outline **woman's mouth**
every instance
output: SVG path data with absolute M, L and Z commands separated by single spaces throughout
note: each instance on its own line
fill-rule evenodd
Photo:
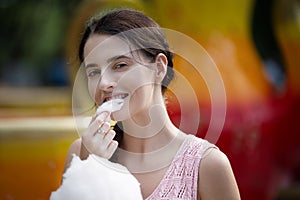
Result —
M 127 94 L 120 94 L 116 95 L 104 98 L 104 101 L 103 102 L 109 101 L 113 99 L 124 99 L 129 95 Z

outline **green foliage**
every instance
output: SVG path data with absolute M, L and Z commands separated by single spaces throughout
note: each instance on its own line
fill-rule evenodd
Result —
M 0 3 L 0 15 L 1 25 L 0 40 L 1 44 L 0 53 L 0 73 L 3 72 L 5 67 L 9 66 L 10 63 L 15 62 L 24 63 L 24 67 L 31 67 L 40 74 L 46 71 L 50 63 L 59 56 L 62 57 L 64 51 L 66 34 L 70 20 L 80 1 L 81 0 L 70 0 L 66 1 L 54 0 L 43 0 L 39 1 L 33 0 L 17 0 L 11 1 L 5 0 Z

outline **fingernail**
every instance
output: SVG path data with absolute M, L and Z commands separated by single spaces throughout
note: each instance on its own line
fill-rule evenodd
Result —
M 100 113 L 98 117 L 99 118 L 103 119 L 103 120 L 107 118 L 110 113 L 106 111 L 105 111 L 101 113 Z
M 109 112 L 105 111 L 99 114 L 101 115 L 98 116 L 103 116 L 101 117 L 106 118 L 109 114 Z

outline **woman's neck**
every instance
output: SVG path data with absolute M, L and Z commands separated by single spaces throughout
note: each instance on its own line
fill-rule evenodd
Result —
M 167 145 L 171 141 L 177 137 L 180 132 L 168 119 L 162 124 L 158 124 L 154 123 L 148 126 L 135 128 L 136 125 L 131 125 L 125 124 L 123 125 L 124 129 L 124 133 L 121 148 L 127 151 L 138 153 L 146 153 L 155 151 Z
M 121 146 L 124 150 L 131 151 L 129 152 L 144 153 L 154 151 L 160 148 L 168 143 L 178 135 L 179 130 L 174 126 L 169 117 L 167 112 L 163 98 L 161 96 L 152 102 L 155 102 L 146 110 L 142 112 L 136 114 L 130 118 L 126 120 L 122 121 L 123 128 L 124 134 Z
M 131 173 L 146 173 L 158 170 L 169 166 L 178 150 L 185 138 L 185 134 L 183 133 L 173 125 L 171 121 L 168 120 L 163 128 L 157 133 L 150 137 L 144 138 L 132 136 L 132 134 L 124 133 L 123 140 L 115 154 L 114 160 L 119 163 L 127 167 Z M 139 130 L 141 135 L 150 134 L 145 132 L 150 131 L 148 129 L 143 130 Z M 138 135 L 137 131 L 134 135 Z

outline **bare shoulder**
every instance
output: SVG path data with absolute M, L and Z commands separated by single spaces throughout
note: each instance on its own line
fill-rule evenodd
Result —
M 78 156 L 79 156 L 81 147 L 81 138 L 76 139 L 71 145 L 70 145 L 67 155 L 64 168 L 64 172 L 69 167 L 73 157 L 73 154 L 77 155 Z
M 229 161 L 227 157 L 223 152 L 219 150 L 214 148 L 211 148 L 207 150 L 203 156 L 200 166 L 200 170 L 211 171 L 215 173 L 216 171 L 214 170 L 227 170 L 232 167 L 231 166 Z
M 240 199 L 240 197 L 237 184 L 232 170 L 231 165 L 227 157 L 224 153 L 217 149 L 211 147 L 205 154 L 201 161 L 199 168 L 198 191 L 198 199 L 204 200 L 213 199 L 221 199 L 225 200 L 229 199 L 231 200 Z

